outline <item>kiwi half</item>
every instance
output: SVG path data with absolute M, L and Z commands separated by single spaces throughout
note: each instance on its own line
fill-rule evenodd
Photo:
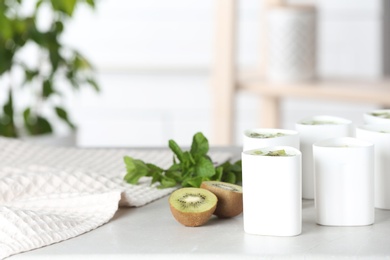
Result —
M 229 183 L 216 181 L 205 181 L 201 183 L 201 187 L 210 191 L 216 195 L 218 199 L 217 207 L 214 214 L 220 218 L 227 218 L 236 216 L 242 213 L 243 209 L 243 205 L 242 188 L 241 186 Z
M 193 227 L 200 226 L 206 223 L 212 215 L 216 208 L 218 199 L 213 193 L 207 190 L 200 188 L 182 188 L 173 192 L 169 198 L 169 202 L 171 211 L 175 219 L 180 223 L 186 226 Z

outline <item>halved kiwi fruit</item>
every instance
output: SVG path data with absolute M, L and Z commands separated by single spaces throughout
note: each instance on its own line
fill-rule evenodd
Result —
M 169 202 L 171 211 L 175 219 L 180 223 L 186 226 L 193 227 L 200 226 L 206 223 L 212 215 L 216 208 L 218 199 L 213 193 L 207 190 L 200 188 L 182 188 L 173 192 L 169 198 Z
M 227 218 L 236 216 L 242 213 L 243 209 L 242 187 L 241 186 L 229 183 L 217 181 L 205 181 L 201 183 L 201 188 L 206 189 L 210 191 L 216 195 L 218 199 L 217 207 L 214 214 L 220 218 Z

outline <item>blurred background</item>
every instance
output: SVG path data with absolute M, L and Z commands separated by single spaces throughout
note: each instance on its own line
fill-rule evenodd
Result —
M 97 92 L 91 87 L 68 90 L 61 92 L 68 98 L 60 104 L 67 112 L 67 117 L 78 127 L 73 138 L 77 145 L 84 147 L 125 147 L 166 146 L 168 139 L 175 139 L 179 144 L 189 145 L 195 132 L 202 131 L 215 144 L 212 136 L 213 118 L 212 111 L 214 103 L 211 88 L 211 79 L 214 67 L 217 13 L 219 1 L 201 0 L 126 0 L 99 0 L 94 3 L 94 8 L 87 4 L 78 6 L 64 25 L 64 31 L 59 40 L 82 54 L 94 68 L 96 82 L 101 90 Z M 292 2 L 315 4 L 318 12 L 317 31 L 316 73 L 321 77 L 339 77 L 357 79 L 381 79 L 390 73 L 390 53 L 389 42 L 390 20 L 390 0 L 315 0 Z M 243 70 L 257 65 L 261 56 L 260 48 L 262 39 L 261 17 L 263 4 L 261 0 L 237 0 L 237 67 Z M 295 122 L 301 118 L 317 114 L 327 114 L 349 118 L 359 125 L 362 121 L 362 113 L 377 108 L 376 104 L 365 104 L 345 103 L 328 100 L 286 99 L 281 104 L 282 128 L 293 129 Z M 231 144 L 240 145 L 242 132 L 246 129 L 259 126 L 258 99 L 254 93 L 236 92 L 234 98 L 235 102 L 234 137 Z M 54 136 L 65 136 L 72 131 L 60 111 L 56 110 L 58 120 L 54 118 L 52 124 Z M 0 105 L 5 105 L 10 76 L 4 73 L 0 77 Z M 31 49 L 21 54 L 20 59 L 33 63 L 38 57 Z M 31 96 L 25 94 L 23 98 L 14 93 L 14 102 L 23 107 Z M 43 27 L 50 12 L 42 18 Z M 18 78 L 18 71 L 14 72 L 14 77 Z M 60 82 L 56 87 L 61 88 Z

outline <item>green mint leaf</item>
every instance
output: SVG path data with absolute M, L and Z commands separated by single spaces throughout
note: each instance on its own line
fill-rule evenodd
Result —
M 215 169 L 215 174 L 216 175 L 212 176 L 212 180 L 217 181 L 221 181 L 223 173 L 223 167 L 220 166 Z
M 182 165 L 180 164 L 174 164 L 170 166 L 167 171 L 182 171 Z
M 176 182 L 174 179 L 169 178 L 165 176 L 164 176 L 161 181 L 161 185 L 160 185 L 157 187 L 161 189 L 164 188 L 175 187 L 177 183 Z
M 188 185 L 187 180 L 188 182 L 189 178 L 185 179 L 180 183 L 181 188 L 182 187 L 190 187 L 190 185 Z
M 239 160 L 234 163 L 234 164 L 240 167 L 242 167 L 242 160 Z
M 192 167 L 188 168 L 182 171 L 183 180 L 187 178 L 192 178 L 195 174 L 195 167 Z
M 236 183 L 242 182 L 242 162 L 243 161 L 239 160 L 233 164 L 233 168 L 232 169 L 236 176 Z
M 177 143 L 173 140 L 169 140 L 169 147 L 172 151 L 177 157 L 180 162 L 183 162 L 183 152 L 182 150 Z
M 160 182 L 163 175 L 164 170 L 161 168 L 153 164 L 149 163 L 146 164 L 146 165 L 148 168 L 148 172 L 146 176 L 151 176 L 152 178 L 152 184 L 158 182 Z
M 204 179 L 205 178 L 199 177 L 195 177 L 191 178 L 188 178 L 183 181 L 181 185 L 184 187 L 195 187 L 199 188 Z
M 222 181 L 235 184 L 236 182 L 236 176 L 233 172 L 229 172 L 223 176 Z
M 182 172 L 180 171 L 166 171 L 165 176 L 169 178 L 173 179 L 178 182 L 180 182 L 182 179 Z
M 185 173 L 196 164 L 196 162 L 192 155 L 187 151 L 183 153 L 183 161 L 181 162 L 182 170 Z
M 195 172 L 196 176 L 205 177 L 211 177 L 215 175 L 215 169 L 213 163 L 208 159 L 204 157 L 200 157 L 195 167 Z
M 233 164 L 228 161 L 225 162 L 218 167 L 223 167 L 223 172 L 221 180 L 223 180 L 221 181 L 231 180 L 226 182 L 228 182 L 235 183 L 242 182 L 242 169 L 241 160 L 238 160 Z M 235 177 L 230 176 L 234 173 Z
M 207 139 L 202 133 L 198 132 L 193 137 L 192 145 L 191 146 L 190 153 L 195 157 L 201 157 L 206 155 L 209 149 L 209 144 Z
M 163 169 L 155 165 L 150 163 L 146 163 L 145 165 L 147 166 L 150 171 L 155 172 L 163 173 L 164 171 Z
M 189 156 L 190 161 L 193 165 L 196 164 L 196 160 L 192 155 L 190 152 L 187 152 Z
M 235 184 L 236 183 L 241 183 L 242 181 L 242 172 L 235 172 L 236 178 Z
M 242 170 L 242 162 L 243 161 L 239 160 L 237 161 L 233 164 L 231 166 L 231 170 L 235 172 L 241 172 Z
M 207 139 L 200 132 L 194 135 L 190 151 L 183 151 L 174 140 L 169 140 L 169 146 L 174 153 L 173 160 L 173 164 L 166 170 L 155 165 L 137 160 L 127 156 L 124 159 L 126 165 L 127 173 L 124 178 L 128 183 L 136 184 L 142 176 L 152 177 L 152 183 L 160 182 L 159 189 L 165 188 L 174 187 L 179 184 L 183 187 L 200 187 L 202 181 L 209 180 L 214 180 L 235 183 L 242 181 L 242 166 L 240 160 L 232 164 L 229 160 L 215 168 L 211 159 L 207 154 L 209 147 Z M 30 111 L 26 111 L 25 117 L 29 116 Z
M 145 176 L 145 174 L 141 172 L 133 171 L 135 172 L 128 172 L 125 176 L 124 178 L 127 183 L 132 184 L 137 184 L 140 178 L 144 176 Z
M 140 160 L 134 159 L 128 156 L 124 157 L 125 166 L 126 164 L 127 173 L 124 178 L 128 183 L 132 184 L 136 184 L 142 176 L 147 176 L 149 172 L 149 168 L 148 167 L 145 163 Z
M 161 182 L 162 175 L 157 172 L 152 172 L 150 175 L 152 178 L 151 184 L 153 184 L 157 182 Z

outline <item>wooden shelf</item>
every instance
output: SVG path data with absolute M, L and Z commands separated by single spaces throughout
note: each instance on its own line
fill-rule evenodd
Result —
M 350 102 L 369 103 L 387 106 L 390 106 L 390 79 L 378 80 L 379 81 L 359 80 L 324 80 L 324 79 L 312 81 L 291 83 L 273 83 L 253 77 L 249 77 L 240 79 L 237 85 L 238 90 L 249 91 L 265 97 L 292 98 L 301 98 L 320 99 L 341 101 Z
M 390 79 L 385 79 L 376 81 L 362 80 L 327 80 L 323 79 L 304 82 L 288 83 L 274 83 L 254 77 L 247 77 L 239 80 L 238 79 L 236 91 L 248 91 L 257 95 L 261 101 L 259 112 L 261 120 L 261 127 L 266 127 L 273 128 L 280 127 L 280 102 L 282 98 L 298 98 L 328 100 L 344 102 L 349 102 L 373 104 L 381 106 L 390 106 Z
M 213 107 L 213 132 L 212 141 L 214 145 L 229 145 L 233 144 L 233 140 L 235 124 L 235 109 L 236 111 L 235 96 L 238 91 L 248 91 L 257 95 L 260 101 L 259 114 L 261 121 L 260 127 L 267 127 L 274 128 L 280 126 L 280 101 L 284 98 L 296 98 L 319 99 L 333 101 L 366 103 L 381 106 L 390 106 L 390 79 L 374 81 L 362 80 L 334 80 L 328 79 L 324 80 L 320 79 L 308 82 L 290 83 L 280 84 L 268 82 L 259 78 L 248 75 L 243 78 L 237 72 L 237 59 L 236 55 L 237 49 L 237 16 L 238 0 L 217 0 L 215 51 L 215 61 L 212 79 Z M 263 18 L 267 9 L 266 6 L 275 0 L 263 0 Z M 258 70 L 263 74 L 265 70 L 264 57 L 260 62 L 260 66 Z M 266 44 L 262 43 L 262 53 L 266 55 L 265 48 Z M 261 23 L 263 27 L 265 23 L 264 19 Z M 279 3 L 283 0 L 277 0 Z

